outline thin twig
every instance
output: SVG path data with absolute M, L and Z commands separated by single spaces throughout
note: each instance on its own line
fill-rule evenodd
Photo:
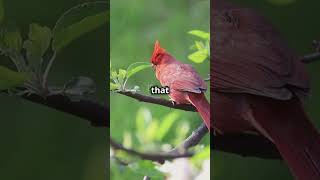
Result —
M 50 59 L 48 64 L 44 72 L 42 80 L 43 80 L 42 85 L 43 88 L 47 88 L 47 84 L 48 76 L 52 66 L 57 54 L 55 51 Z
M 144 153 L 136 151 L 135 150 L 124 147 L 122 144 L 118 143 L 110 137 L 110 144 L 112 147 L 113 148 L 117 150 L 121 150 L 133 155 L 140 157 L 141 159 L 155 161 L 160 163 L 164 163 L 165 160 L 170 160 L 178 158 L 190 157 L 193 156 L 193 153 L 188 152 L 184 153 L 174 153 L 170 152 L 164 153 Z
M 208 130 L 204 123 L 202 123 L 197 129 L 192 132 L 192 134 L 179 145 L 174 149 L 173 148 L 172 152 L 184 152 L 188 149 L 197 145 L 208 132 Z

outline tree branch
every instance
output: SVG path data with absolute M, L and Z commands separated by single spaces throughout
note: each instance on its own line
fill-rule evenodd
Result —
M 60 95 L 52 95 L 45 98 L 35 94 L 30 94 L 32 95 L 23 95 L 22 98 L 32 102 L 46 106 L 57 110 L 63 112 L 79 117 L 90 122 L 92 126 L 101 127 L 105 127 L 109 126 L 109 110 L 107 107 L 95 102 L 86 100 L 75 101 L 71 101 L 68 96 Z
M 230 134 L 220 135 L 211 133 L 213 134 L 210 135 L 212 139 L 212 144 L 211 149 L 224 152 L 236 154 L 245 157 L 255 157 L 267 159 L 282 159 L 278 151 L 272 142 L 262 136 L 253 134 L 244 134 L 246 133 L 238 134 Z M 172 152 L 183 152 L 191 147 L 196 146 L 207 133 L 208 131 L 205 125 L 202 123 L 183 143 L 175 148 Z
M 182 143 L 174 149 L 173 148 L 172 152 L 183 152 L 190 148 L 195 146 L 200 143 L 200 142 L 204 136 L 208 133 L 208 130 L 204 123 L 202 123 L 197 129 L 193 131 L 191 135 L 186 139 L 185 139 L 183 143 Z
M 110 144 L 113 149 L 117 150 L 121 150 L 130 154 L 136 156 L 140 157 L 141 159 L 155 161 L 160 163 L 164 163 L 165 160 L 170 160 L 178 158 L 190 157 L 193 156 L 193 153 L 188 152 L 182 153 L 175 152 L 161 153 L 152 153 L 154 154 L 142 153 L 125 147 L 121 144 L 118 143 L 110 137 Z
M 196 108 L 195 110 L 194 106 L 188 104 L 184 104 L 174 105 L 171 101 L 161 98 L 152 96 L 148 96 L 140 94 L 135 92 L 129 91 L 120 91 L 116 93 L 118 93 L 135 99 L 139 101 L 144 102 L 155 104 L 167 107 L 177 109 L 188 111 L 196 111 Z

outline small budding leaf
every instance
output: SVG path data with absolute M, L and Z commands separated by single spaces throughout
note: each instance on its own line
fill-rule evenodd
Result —
M 29 36 L 28 34 L 29 39 L 25 41 L 23 46 L 26 50 L 28 59 L 30 64 L 34 67 L 38 66 L 43 56 L 49 47 L 51 42 L 52 34 L 51 30 L 47 27 L 43 27 L 37 24 L 30 24 L 29 29 Z
M 13 71 L 3 66 L 0 66 L 0 90 L 10 89 L 18 86 L 22 86 L 29 78 L 28 74 L 19 72 Z
M 193 53 L 188 56 L 189 57 L 187 58 L 196 63 L 200 63 L 204 62 L 205 59 L 209 58 L 210 54 L 210 45 L 209 47 L 210 41 L 210 33 L 198 30 L 194 30 L 187 32 L 190 34 L 200 38 L 204 40 L 200 41 L 195 41 L 194 45 L 191 48 L 191 50 L 195 50 L 197 51 Z
M 195 45 L 198 51 L 199 50 L 205 49 L 205 46 L 203 42 L 199 41 L 195 41 Z
M 189 31 L 188 33 L 195 36 L 202 38 L 204 40 L 210 40 L 210 33 L 205 32 L 200 30 L 191 30 L 193 31 Z
M 117 77 L 118 77 L 118 80 L 121 85 L 123 84 L 127 73 L 127 71 L 123 69 L 119 69 Z
M 0 48 L 7 51 L 16 53 L 20 53 L 20 52 L 22 48 L 22 38 L 19 30 L 16 28 L 12 26 L 8 26 L 10 27 L 1 27 L 0 30 Z
M 151 67 L 151 64 L 149 63 L 142 62 L 138 62 L 130 65 L 127 69 L 128 70 L 123 69 L 119 69 L 118 72 L 115 70 L 111 68 L 110 69 L 110 78 L 113 82 L 114 83 L 110 84 L 110 90 L 125 90 L 125 89 L 126 84 L 129 78 L 135 74 L 147 68 Z M 136 86 L 132 89 L 126 89 L 127 90 L 134 92 L 138 91 L 139 90 L 139 86 Z
M 114 81 L 117 82 L 117 76 L 118 76 L 116 71 L 115 70 L 111 70 L 110 74 L 110 78 Z
M 120 85 L 115 83 L 111 83 L 110 81 L 110 90 L 112 91 L 119 90 L 120 89 Z
M 196 63 L 202 63 L 207 57 L 208 59 L 208 51 L 205 49 L 201 50 L 200 50 L 196 52 L 195 52 L 192 54 L 187 57 L 192 61 Z
M 135 74 L 147 68 L 150 68 L 151 66 L 151 64 L 149 63 L 142 62 L 138 62 L 133 64 L 132 64 L 128 67 L 127 72 L 127 78 L 129 78 Z
M 145 176 L 147 176 L 153 179 L 164 179 L 164 175 L 158 170 L 157 170 L 155 165 L 152 161 L 148 161 L 144 160 L 145 161 L 139 161 L 135 163 L 130 164 L 128 167 L 133 171 L 138 174 Z

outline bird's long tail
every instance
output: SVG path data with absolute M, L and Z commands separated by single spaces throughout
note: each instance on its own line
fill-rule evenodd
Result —
M 308 118 L 303 109 L 302 105 L 298 99 L 293 99 L 289 101 L 285 101 L 273 100 L 269 98 L 265 98 L 255 97 L 253 101 L 250 104 L 252 108 L 252 115 L 255 120 L 255 124 L 262 134 L 266 135 L 277 147 L 280 153 L 297 180 L 320 180 L 320 137 L 317 131 Z
M 209 131 L 210 131 L 211 124 L 210 121 L 210 105 L 205 96 L 203 93 L 199 94 L 195 93 L 188 93 L 189 99 L 191 104 L 196 108 L 204 122 Z

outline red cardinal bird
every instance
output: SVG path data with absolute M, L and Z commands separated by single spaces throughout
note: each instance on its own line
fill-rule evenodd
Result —
M 280 36 L 265 19 L 249 9 L 244 8 L 225 3 L 223 0 L 215 0 L 212 4 L 211 19 L 212 17 L 211 32 L 213 36 L 211 47 L 212 54 L 211 65 L 211 72 L 212 76 L 211 81 L 212 86 L 211 93 L 213 101 L 213 126 L 225 133 L 236 133 L 254 130 L 267 138 L 274 143 L 294 175 L 299 180 L 320 180 L 320 137 L 317 131 L 309 120 L 303 108 L 303 99 L 309 92 L 309 80 L 303 64 L 299 59 L 287 46 L 281 39 Z
M 181 104 L 192 104 L 196 108 L 210 132 L 210 105 L 206 99 L 204 93 L 206 91 L 207 87 L 205 83 L 191 65 L 182 63 L 178 61 L 161 47 L 158 41 L 156 41 L 151 59 L 151 62 L 156 72 L 156 77 L 160 82 L 162 86 L 167 86 L 170 88 L 170 92 L 169 96 L 174 103 Z

